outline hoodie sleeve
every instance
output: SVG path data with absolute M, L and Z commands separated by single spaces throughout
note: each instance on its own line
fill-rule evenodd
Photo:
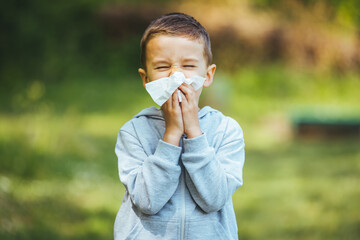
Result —
M 206 212 L 213 212 L 222 209 L 227 202 L 232 199 L 232 194 L 243 184 L 242 175 L 242 170 L 245 158 L 243 132 L 237 122 L 231 118 L 227 118 L 229 119 L 221 145 L 217 151 L 210 147 L 205 134 L 195 138 L 184 140 L 184 152 L 182 155 L 182 161 L 187 171 L 186 176 L 186 183 L 193 198 L 200 208 Z
M 179 165 L 179 159 L 181 152 L 181 148 L 167 143 L 161 140 L 158 143 L 155 152 L 151 155 L 147 155 L 138 139 L 127 132 L 120 130 L 117 139 L 115 150 L 118 160 L 119 175 L 121 180 L 129 194 L 133 204 L 143 213 L 151 215 L 156 214 L 168 201 L 174 193 L 178 185 L 181 168 Z

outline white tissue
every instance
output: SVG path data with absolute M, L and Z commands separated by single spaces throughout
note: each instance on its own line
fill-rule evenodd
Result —
M 181 102 L 182 102 L 182 98 L 180 93 L 182 92 L 180 90 L 176 90 L 178 91 L 178 101 Z
M 203 85 L 206 78 L 199 76 L 193 76 L 189 78 L 185 78 L 185 75 L 181 72 L 175 72 L 169 77 L 161 78 L 157 80 L 152 81 L 144 85 L 147 91 L 155 102 L 160 106 L 161 106 L 171 97 L 175 90 L 177 90 L 179 86 L 183 83 L 192 84 L 195 90 L 200 89 Z M 181 96 L 179 91 L 178 94 L 180 103 L 182 101 Z

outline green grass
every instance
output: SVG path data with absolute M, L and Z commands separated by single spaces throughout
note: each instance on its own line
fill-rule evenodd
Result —
M 239 236 L 243 239 L 354 239 L 359 238 L 360 210 L 358 203 L 360 198 L 360 191 L 357 187 L 359 183 L 360 159 L 359 141 L 311 142 L 303 142 L 299 141 L 261 151 L 247 151 L 247 159 L 244 171 L 245 182 L 243 187 L 235 193 L 233 199 L 237 216 L 239 229 Z
M 112 239 L 114 219 L 125 191 L 118 178 L 116 157 L 114 151 L 117 132 L 122 125 L 141 109 L 153 105 L 138 77 L 130 76 L 125 79 L 70 79 L 60 84 L 37 81 L 27 83 L 21 92 L 8 97 L 9 106 L 0 112 L 0 239 Z M 275 68 L 249 68 L 230 75 L 218 73 L 217 80 L 211 88 L 205 90 L 202 104 L 208 104 L 220 109 L 240 122 L 244 130 L 246 146 L 246 162 L 244 170 L 244 186 L 234 194 L 233 199 L 238 223 L 240 239 L 360 239 L 360 192 L 359 188 L 360 158 L 359 138 L 353 139 L 305 140 L 297 139 L 292 133 L 290 113 L 300 105 L 314 104 L 341 107 L 348 106 L 355 115 L 359 113 L 357 90 L 360 85 L 359 80 L 352 75 L 344 77 L 341 83 L 329 74 L 326 88 L 319 76 Z

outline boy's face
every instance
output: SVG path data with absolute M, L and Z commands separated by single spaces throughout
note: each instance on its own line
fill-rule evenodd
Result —
M 207 88 L 212 82 L 216 67 L 214 64 L 207 66 L 207 62 L 204 55 L 204 44 L 198 40 L 191 40 L 185 37 L 162 35 L 160 35 L 153 38 L 147 43 L 146 50 L 146 72 L 143 68 L 138 70 L 142 78 L 144 87 L 146 83 L 165 77 L 170 77 L 175 71 L 182 72 L 186 78 L 196 75 L 201 76 L 206 78 L 204 85 Z M 201 88 L 197 91 L 200 96 Z

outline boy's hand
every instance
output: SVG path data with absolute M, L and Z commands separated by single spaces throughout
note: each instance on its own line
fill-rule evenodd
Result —
M 199 109 L 198 105 L 198 101 L 197 97 L 196 92 L 193 86 L 183 83 L 179 88 L 181 91 L 181 95 L 182 99 L 181 106 L 182 116 L 184 124 L 184 132 L 187 136 L 189 138 L 193 138 L 201 135 L 202 133 L 199 122 L 198 113 Z
M 164 141 L 171 144 L 179 146 L 180 140 L 184 132 L 184 127 L 181 110 L 180 105 L 178 99 L 178 91 L 175 91 L 169 99 L 162 105 L 161 109 L 163 110 L 165 121 L 165 133 L 163 138 L 163 142 Z

